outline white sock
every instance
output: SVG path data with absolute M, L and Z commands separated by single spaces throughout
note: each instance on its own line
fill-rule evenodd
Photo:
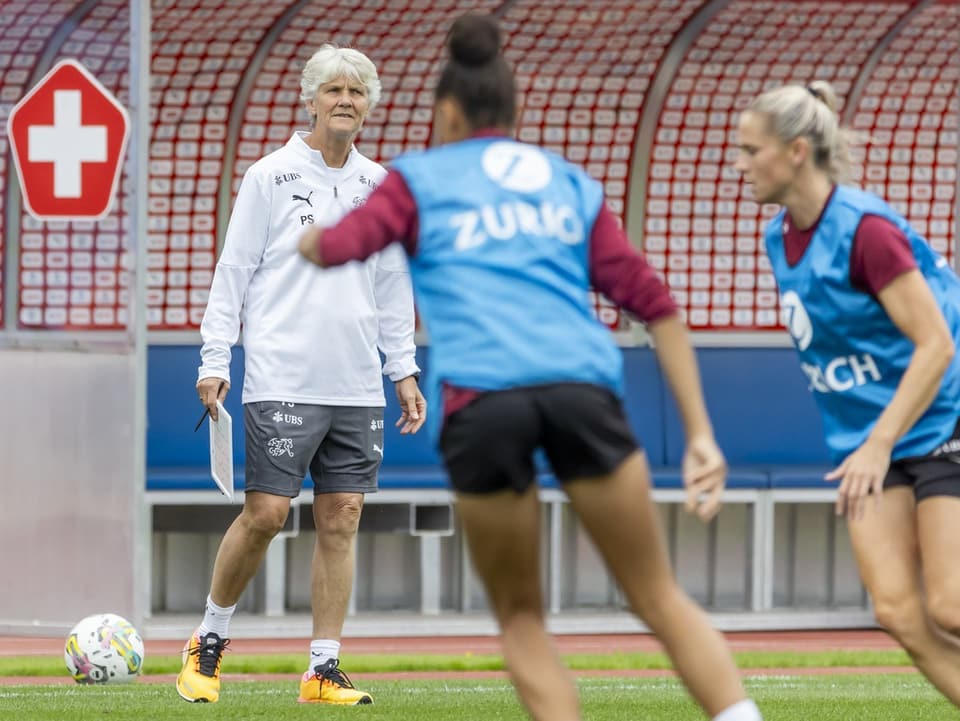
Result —
M 339 641 L 328 639 L 313 639 L 310 645 L 310 661 L 309 670 L 314 670 L 316 666 L 322 665 L 331 659 L 337 659 L 341 645 Z
M 734 704 L 723 711 L 714 718 L 713 721 L 762 721 L 762 717 L 758 708 L 752 699 L 744 699 Z
M 221 639 L 228 638 L 229 624 L 231 618 L 236 609 L 236 604 L 229 607 L 221 607 L 215 604 L 208 594 L 206 604 L 204 617 L 199 627 L 199 634 L 202 636 L 211 632 L 217 634 Z

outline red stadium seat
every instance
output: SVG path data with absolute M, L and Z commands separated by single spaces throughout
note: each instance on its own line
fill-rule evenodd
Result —
M 6 26 L 0 39 L 0 121 L 5 126 L 13 105 L 20 100 L 29 88 L 30 75 L 49 39 L 65 18 L 80 2 L 59 2 L 52 0 L 8 0 L 3 6 L 3 19 Z M 21 271 L 21 306 L 26 301 L 32 309 L 26 316 L 33 319 L 44 303 L 43 234 L 28 230 L 22 233 L 22 253 L 26 255 L 31 266 Z M 7 234 L 5 226 L 5 213 L 0 213 L 0 328 L 4 323 L 4 239 Z M 8 147 L 7 134 L 3 133 L 0 137 L 0 192 L 6 193 L 8 169 L 6 163 Z M 20 325 L 28 325 L 21 314 Z
M 735 132 L 738 114 L 758 92 L 786 83 L 806 83 L 818 78 L 829 80 L 843 99 L 872 49 L 908 10 L 904 5 L 857 2 L 841 3 L 792 2 L 790 12 L 768 13 L 743 0 L 736 0 L 723 9 L 694 40 L 674 79 L 661 112 L 651 154 L 645 220 L 645 247 L 665 273 L 685 314 L 692 329 L 715 331 L 757 331 L 779 328 L 778 297 L 758 238 L 766 221 L 776 209 L 743 200 L 745 192 L 732 166 L 736 157 Z M 663 239 L 689 233 L 691 249 L 666 245 Z M 677 254 L 691 262 L 675 262 Z
M 960 6 L 941 2 L 922 8 L 896 36 L 885 50 L 868 81 L 852 115 L 852 127 L 877 141 L 859 153 L 864 166 L 863 186 L 886 198 L 917 230 L 925 235 L 933 248 L 953 262 L 958 158 L 958 129 L 960 113 L 956 96 L 960 75 L 956 60 L 960 55 Z

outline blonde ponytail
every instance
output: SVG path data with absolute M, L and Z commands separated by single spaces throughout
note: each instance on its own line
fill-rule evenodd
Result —
M 806 86 L 794 85 L 783 86 L 764 93 L 755 99 L 746 110 L 767 117 L 770 131 L 785 143 L 799 137 L 806 137 L 812 146 L 815 165 L 825 171 L 834 183 L 849 183 L 852 174 L 851 145 L 861 141 L 859 135 L 851 130 L 840 126 L 837 111 L 837 97 L 831 83 L 821 80 L 815 80 Z

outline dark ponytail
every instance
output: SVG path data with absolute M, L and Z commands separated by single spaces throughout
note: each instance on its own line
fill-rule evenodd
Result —
M 501 52 L 500 30 L 493 16 L 476 13 L 468 13 L 456 19 L 447 38 L 449 58 L 442 71 L 435 90 L 435 100 L 451 97 L 459 103 L 471 127 L 476 130 L 487 127 L 511 128 L 514 124 L 516 111 L 515 86 L 513 74 Z

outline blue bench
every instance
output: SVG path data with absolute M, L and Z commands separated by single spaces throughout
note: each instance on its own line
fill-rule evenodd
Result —
M 195 387 L 200 352 L 196 346 L 154 345 L 148 351 L 147 396 L 148 405 L 146 454 L 147 458 L 146 487 L 148 491 L 216 490 L 216 486 L 209 474 L 209 437 L 206 423 L 195 433 L 194 428 L 203 410 L 198 402 Z M 224 405 L 234 419 L 235 487 L 241 490 L 244 453 L 241 394 L 239 384 L 233 385 Z M 235 384 L 242 380 L 243 350 L 236 349 L 231 367 L 231 376 Z
M 697 353 L 708 407 L 718 442 L 730 466 L 728 487 L 774 487 L 775 478 L 801 467 L 810 488 L 823 487 L 822 475 L 811 470 L 829 466 L 829 458 L 822 434 L 822 425 L 818 410 L 799 369 L 793 348 L 700 348 Z M 678 413 L 672 401 L 666 398 L 664 415 L 665 435 L 664 462 L 669 467 L 680 466 L 684 441 Z M 766 475 L 765 485 L 759 486 L 759 475 Z
M 729 489 L 805 488 L 830 490 L 821 477 L 830 464 L 822 438 L 820 419 L 790 348 L 707 348 L 697 350 L 709 409 L 718 441 L 730 464 Z M 152 346 L 149 351 L 148 396 L 147 491 L 213 490 L 208 471 L 208 439 L 206 426 L 196 433 L 193 428 L 202 411 L 195 397 L 194 382 L 199 355 L 196 346 Z M 650 349 L 625 349 L 626 410 L 632 426 L 649 456 L 656 489 L 679 489 L 684 438 L 678 414 Z M 393 425 L 400 412 L 389 381 L 386 388 L 385 459 L 379 481 L 383 490 L 441 489 L 447 486 L 438 455 L 425 433 L 402 437 Z M 240 386 L 233 387 L 225 406 L 234 418 L 235 488 L 242 489 L 244 448 Z M 231 373 L 236 384 L 242 377 L 243 348 L 235 348 Z M 547 485 L 554 485 L 548 476 L 543 477 Z
M 206 422 L 198 432 L 193 430 L 202 412 L 194 390 L 199 354 L 196 346 L 151 346 L 148 357 L 147 491 L 210 491 L 216 488 L 209 474 L 209 442 Z M 402 437 L 393 425 L 400 412 L 392 387 L 388 382 L 385 439 L 389 459 L 380 472 L 381 489 L 446 489 L 446 480 L 438 458 L 425 433 Z M 228 395 L 224 406 L 234 419 L 234 429 L 235 491 L 243 488 L 245 452 L 241 395 L 243 348 L 235 348 L 231 365 L 231 376 L 235 384 Z M 305 486 L 310 487 L 312 483 L 308 476 Z

